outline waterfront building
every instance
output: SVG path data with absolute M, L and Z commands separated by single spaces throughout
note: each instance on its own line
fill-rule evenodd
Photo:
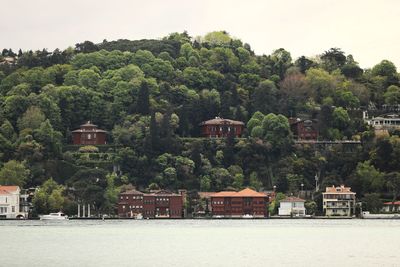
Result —
M 383 205 L 382 211 L 387 212 L 399 212 L 400 210 L 400 201 L 397 201 L 393 202 L 385 202 Z
M 269 200 L 268 196 L 264 193 L 257 192 L 249 188 L 247 188 L 238 192 L 232 191 L 224 191 L 213 194 L 210 196 L 211 200 L 212 211 L 213 217 L 236 217 L 238 218 L 246 216 L 259 217 L 268 217 L 268 206 Z
M 326 187 L 326 192 L 323 192 L 323 209 L 325 216 L 351 216 L 355 214 L 355 209 L 356 193 L 351 191 L 351 187 L 346 187 L 343 185 L 335 187 L 335 186 L 330 187 Z
M 161 190 L 149 193 L 145 193 L 135 190 L 130 190 L 120 194 L 118 205 L 118 216 L 126 218 L 134 218 L 140 215 L 144 218 L 183 218 L 183 213 L 184 195 L 182 189 L 180 194 L 176 194 L 166 190 Z
M 306 214 L 306 210 L 304 206 L 305 200 L 302 199 L 297 197 L 290 196 L 280 201 L 280 206 L 278 211 L 278 215 L 281 216 L 294 216 L 298 217 L 305 216 Z
M 200 122 L 201 132 L 202 136 L 211 138 L 226 137 L 232 134 L 236 137 L 240 137 L 243 131 L 244 127 L 244 123 L 240 121 L 238 121 L 217 117 L 214 119 L 208 120 L 201 123 Z
M 0 218 L 18 218 L 16 217 L 20 215 L 20 190 L 19 186 L 0 186 Z
M 76 145 L 102 145 L 106 144 L 106 134 L 107 132 L 101 129 L 98 129 L 97 126 L 88 121 L 87 123 L 81 125 L 79 129 L 72 131 L 73 139 L 73 144 Z
M 289 120 L 290 128 L 292 132 L 295 139 L 300 140 L 317 140 L 318 138 L 318 127 L 317 120 L 305 120 L 298 118 L 290 118 Z

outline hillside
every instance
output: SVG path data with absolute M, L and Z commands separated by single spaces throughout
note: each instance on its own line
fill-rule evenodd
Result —
M 95 205 L 98 210 L 111 213 L 119 190 L 131 184 L 141 189 L 158 187 L 172 189 L 185 188 L 191 191 L 217 191 L 228 187 L 239 189 L 248 186 L 270 190 L 275 186 L 277 191 L 286 193 L 297 192 L 303 183 L 306 190 L 314 190 L 314 176 L 318 175 L 321 186 L 344 183 L 357 192 L 356 196 L 374 200 L 378 198 L 396 198 L 400 191 L 400 140 L 396 131 L 378 138 L 362 118 L 362 110 L 369 110 L 371 115 L 397 110 L 400 103 L 399 77 L 395 64 L 385 59 L 370 69 L 361 69 L 353 57 L 337 48 L 331 48 L 315 58 L 301 57 L 293 60 L 289 52 L 280 47 L 270 55 L 255 55 L 250 46 L 224 32 L 212 32 L 196 41 L 185 32 L 172 34 L 160 40 L 131 40 L 104 41 L 98 44 L 86 41 L 65 50 L 20 51 L 16 53 L 9 49 L 3 49 L 0 60 L 0 184 L 15 184 L 25 187 L 41 186 L 44 190 L 35 198 L 37 213 L 61 208 L 73 210 L 78 199 Z M 349 149 L 343 144 L 316 149 L 313 145 L 297 145 L 288 121 L 290 117 L 316 120 L 318 124 L 318 140 L 361 140 L 363 144 Z M 245 122 L 246 128 L 241 138 L 201 138 L 200 122 L 219 117 Z M 72 144 L 72 132 L 88 120 L 107 131 L 107 144 L 94 148 L 80 149 Z

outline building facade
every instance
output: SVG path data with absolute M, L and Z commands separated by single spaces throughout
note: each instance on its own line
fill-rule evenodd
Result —
M 18 218 L 16 217 L 20 215 L 20 188 L 17 186 L 0 186 L 0 218 Z
M 325 216 L 347 216 L 349 217 L 355 215 L 355 209 L 356 193 L 351 191 L 351 187 L 346 187 L 343 185 L 336 187 L 334 186 L 330 187 L 326 187 L 326 191 L 323 194 L 323 209 Z
M 213 217 L 236 217 L 238 218 L 246 216 L 259 217 L 268 217 L 268 205 L 269 201 L 268 196 L 264 193 L 257 192 L 251 189 L 247 188 L 239 192 L 231 191 L 224 191 L 213 194 L 210 196 L 211 200 L 211 204 Z
M 243 131 L 244 127 L 244 123 L 240 121 L 238 121 L 216 117 L 217 118 L 213 119 L 200 123 L 201 131 L 202 136 L 207 137 L 213 138 L 226 137 L 232 134 L 235 137 L 240 137 Z
M 135 190 L 130 190 L 120 194 L 118 205 L 118 216 L 124 218 L 134 218 L 140 215 L 144 218 L 182 218 L 183 216 L 184 194 L 176 194 L 166 190 L 162 190 L 150 193 L 145 193 Z
M 291 118 L 289 121 L 291 130 L 293 134 L 295 139 L 300 140 L 317 140 L 318 138 L 318 124 L 316 120 L 304 120 L 297 118 Z
M 304 206 L 305 200 L 302 199 L 297 197 L 286 197 L 286 198 L 280 201 L 280 206 L 278 211 L 278 215 L 281 216 L 292 216 L 301 217 L 306 215 L 306 210 Z
M 398 213 L 400 210 L 400 201 L 396 201 L 394 202 L 387 202 L 383 203 L 382 211 L 385 212 L 389 213 L 393 212 L 394 213 Z
M 89 120 L 87 123 L 81 125 L 79 129 L 72 131 L 73 140 L 73 144 L 76 145 L 102 145 L 106 144 L 106 131 L 97 128 L 97 125 L 92 124 Z

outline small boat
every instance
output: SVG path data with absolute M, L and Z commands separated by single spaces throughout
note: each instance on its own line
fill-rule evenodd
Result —
M 68 216 L 61 212 L 57 212 L 59 213 L 51 213 L 47 215 L 41 215 L 39 216 L 40 220 L 68 220 Z
M 241 217 L 245 219 L 250 219 L 254 218 L 254 216 L 249 214 L 246 214 Z
M 143 219 L 143 215 L 140 213 L 139 213 L 135 215 L 135 219 L 139 220 Z
M 400 219 L 400 214 L 371 214 L 370 212 L 366 211 L 364 212 L 362 212 L 362 218 L 365 219 Z

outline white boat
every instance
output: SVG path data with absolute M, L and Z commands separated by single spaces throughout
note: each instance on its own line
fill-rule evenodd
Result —
M 254 216 L 250 214 L 246 214 L 241 217 L 245 219 L 250 219 L 254 218 Z
M 362 212 L 362 218 L 367 219 L 400 219 L 400 214 L 371 214 L 370 212 L 366 211 L 364 212 Z
M 140 213 L 139 213 L 135 215 L 135 219 L 136 219 L 138 220 L 143 219 L 143 215 Z
M 61 212 L 57 212 L 59 213 L 51 213 L 47 215 L 41 215 L 39 216 L 40 220 L 68 220 L 68 216 Z

